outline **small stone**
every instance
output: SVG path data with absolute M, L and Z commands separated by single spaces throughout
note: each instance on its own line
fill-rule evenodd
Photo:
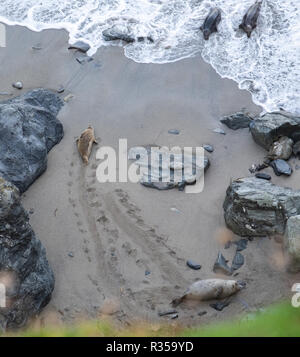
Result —
M 212 153 L 214 151 L 214 147 L 212 145 L 206 144 L 208 145 L 203 145 L 203 147 L 207 152 Z
M 270 165 L 273 169 L 275 173 L 277 176 L 284 175 L 290 176 L 292 173 L 292 169 L 289 164 L 285 161 L 281 159 L 278 159 L 271 162 Z
M 171 310 L 170 310 L 158 312 L 158 315 L 161 317 L 168 315 L 172 315 L 177 313 L 177 311 L 173 309 Z
M 90 62 L 94 60 L 94 59 L 95 58 L 91 57 L 85 56 L 87 57 L 76 57 L 76 61 L 80 64 L 82 65 Z
M 37 45 L 33 45 L 32 48 L 34 50 L 41 50 L 42 48 L 43 47 L 39 44 L 35 44 Z
M 266 180 L 270 181 L 271 180 L 271 176 L 269 174 L 263 173 L 256 173 L 255 176 L 257 178 Z
M 130 29 L 126 26 L 120 25 L 116 25 L 111 28 L 107 29 L 102 32 L 103 37 L 105 41 L 110 41 L 121 40 L 128 43 L 131 43 L 135 41 L 135 39 L 131 33 Z
M 207 314 L 207 311 L 202 311 L 198 313 L 198 316 L 203 316 Z
M 21 90 L 23 87 L 23 83 L 19 81 L 14 83 L 13 82 L 12 86 L 17 89 Z
M 214 132 L 222 135 L 226 135 L 226 134 L 224 130 L 220 128 L 217 128 L 212 131 Z
M 68 49 L 74 49 L 79 51 L 85 53 L 90 50 L 90 45 L 82 41 L 78 41 L 74 44 L 69 46 Z
M 176 129 L 172 129 L 168 130 L 168 133 L 174 135 L 179 135 L 180 133 L 180 131 Z
M 201 265 L 194 262 L 190 260 L 189 259 L 186 263 L 188 267 L 189 267 L 194 270 L 199 270 L 201 269 Z
M 152 273 L 148 270 L 145 271 L 145 276 L 147 276 L 151 274 Z
M 29 212 L 30 215 L 34 214 L 34 209 L 32 208 L 30 208 L 28 212 Z
M 244 258 L 242 254 L 237 251 L 234 257 L 231 268 L 233 270 L 238 270 L 244 263 Z
M 62 93 L 65 91 L 65 88 L 62 86 L 58 88 L 57 93 L 61 94 Z
M 74 254 L 71 252 L 70 253 L 69 251 L 68 256 L 72 258 L 74 257 Z
M 64 102 L 68 102 L 75 96 L 71 94 L 67 95 L 64 99 Z
M 227 275 L 231 275 L 232 274 L 232 270 L 231 269 L 227 264 L 227 262 L 223 255 L 219 252 L 218 255 L 216 262 L 214 263 L 213 270 L 216 273 L 222 273 Z
M 169 317 L 173 320 L 176 319 L 177 319 L 179 315 L 178 314 L 174 314 Z
M 225 307 L 229 306 L 230 302 L 230 300 L 224 300 L 226 301 L 214 303 L 210 304 L 211 307 L 218 311 L 222 311 Z

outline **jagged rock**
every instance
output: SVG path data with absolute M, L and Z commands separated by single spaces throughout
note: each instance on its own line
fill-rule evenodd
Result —
M 208 145 L 203 145 L 203 147 L 207 152 L 212 153 L 214 151 L 214 147 L 212 145 L 206 144 Z
M 223 255 L 219 252 L 216 260 L 213 267 L 213 271 L 216 273 L 227 274 L 225 275 L 230 275 L 232 274 L 232 270 L 227 264 L 226 260 Z
M 271 176 L 269 174 L 263 173 L 256 173 L 255 176 L 257 178 L 266 180 L 270 181 L 271 180 Z
M 61 100 L 56 94 L 44 89 L 36 89 L 21 96 L 0 103 L 0 175 L 17 186 L 22 194 L 46 169 L 47 165 L 47 153 L 63 138 L 63 125 L 55 118 L 63 104 Z
M 296 215 L 298 216 L 293 216 L 289 218 L 286 225 L 286 229 L 284 237 L 284 243 L 285 249 L 288 254 L 289 258 L 288 267 L 288 271 L 293 272 L 300 272 L 300 215 Z
M 104 30 L 102 33 L 103 36 L 105 41 L 108 41 L 121 40 L 128 43 L 134 42 L 135 40 L 134 36 L 132 35 L 130 29 L 126 26 L 116 25 L 111 28 Z
M 298 117 L 283 113 L 268 113 L 261 117 L 257 117 L 249 125 L 251 133 L 255 142 L 267 150 L 269 150 L 274 141 L 276 141 L 282 136 L 286 136 L 290 138 L 295 142 L 300 141 L 300 117 Z
M 69 46 L 68 49 L 74 49 L 84 53 L 88 52 L 90 48 L 90 45 L 82 41 L 78 41 L 72 45 Z
M 294 155 L 299 157 L 300 155 L 300 141 L 299 141 L 295 143 L 293 147 L 293 151 Z
M 252 119 L 249 115 L 243 112 L 238 112 L 228 116 L 224 116 L 220 121 L 228 127 L 233 130 L 242 129 L 240 128 L 245 128 L 249 127 L 250 122 L 251 124 Z
M 283 234 L 285 230 L 285 225 L 288 218 L 295 215 L 300 214 L 300 191 L 294 191 L 288 188 L 280 187 L 273 184 L 270 182 L 252 177 L 235 180 L 231 184 L 227 189 L 225 201 L 223 205 L 225 221 L 228 227 L 235 233 L 241 236 L 263 236 L 277 234 Z
M 5 284 L 6 288 L 6 307 L 0 308 L 0 328 L 13 328 L 23 326 L 29 318 L 39 313 L 44 306 L 49 302 L 54 286 L 54 276 L 47 260 L 45 250 L 41 243 L 36 237 L 29 223 L 29 216 L 22 206 L 20 200 L 19 190 L 12 184 L 0 177 L 0 282 Z
M 293 140 L 287 137 L 281 137 L 279 140 L 274 142 L 271 146 L 267 157 L 273 160 L 278 159 L 288 160 L 290 157 L 292 153 L 293 149 L 293 144 L 294 144 Z
M 231 270 L 238 270 L 244 263 L 244 257 L 241 253 L 240 254 L 237 250 L 236 253 L 232 262 Z
M 290 176 L 292 173 L 292 169 L 289 164 L 285 161 L 280 159 L 278 159 L 271 162 L 270 165 L 273 169 L 276 175 L 279 176 L 283 175 Z
M 237 247 L 236 251 L 238 251 L 236 252 L 242 251 L 246 249 L 248 244 L 248 240 L 244 238 L 237 241 L 234 241 L 233 244 L 235 244 Z

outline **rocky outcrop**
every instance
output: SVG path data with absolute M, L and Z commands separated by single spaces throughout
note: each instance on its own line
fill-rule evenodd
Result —
M 235 233 L 241 236 L 263 236 L 277 234 L 284 234 L 286 222 L 289 217 L 300 214 L 300 191 L 294 191 L 288 188 L 280 187 L 275 185 L 268 181 L 259 179 L 254 177 L 235 180 L 228 188 L 223 206 L 225 221 L 228 227 Z
M 37 89 L 23 95 L 1 103 L 0 104 L 0 175 L 17 186 L 22 194 L 46 169 L 47 165 L 47 153 L 63 138 L 63 127 L 56 117 L 63 104 L 59 97 L 50 91 L 43 89 Z
M 29 223 L 29 219 L 28 215 L 20 203 L 20 197 L 19 190 L 12 184 L 0 177 L 0 283 L 5 285 L 6 289 L 6 307 L 0 307 L 0 328 L 13 328 L 23 326 L 29 318 L 39 313 L 44 306 L 49 302 L 54 286 L 54 276 L 47 260 L 45 250 L 35 235 Z
M 234 114 L 223 117 L 220 121 L 228 127 L 233 130 L 237 130 L 242 128 L 246 128 L 249 127 L 250 122 L 251 124 L 252 119 L 249 115 L 241 111 L 241 112 L 234 113 Z
M 250 130 L 254 139 L 256 143 L 263 147 L 268 151 L 275 140 L 276 142 L 280 137 L 285 136 L 291 138 L 295 142 L 300 141 L 300 117 L 293 116 L 285 113 L 268 113 L 261 117 L 256 117 L 250 124 Z
M 131 34 L 131 31 L 129 27 L 124 25 L 116 25 L 112 27 L 103 31 L 102 34 L 104 38 L 105 41 L 110 41 L 121 40 L 125 42 L 130 43 L 135 41 L 135 37 Z
M 286 225 L 286 229 L 284 237 L 284 243 L 285 249 L 288 254 L 288 265 L 287 267 L 290 272 L 300 272 L 300 215 L 296 215 L 298 216 L 293 216 L 289 218 Z
M 294 144 L 293 140 L 287 137 L 281 137 L 279 140 L 274 142 L 271 146 L 268 154 L 268 158 L 273 160 L 280 159 L 284 160 L 288 160 L 292 154 L 293 150 L 293 146 Z

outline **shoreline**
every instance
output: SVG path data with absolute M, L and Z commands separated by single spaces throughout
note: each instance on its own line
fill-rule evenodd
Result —
M 0 48 L 0 63 L 5 70 L 0 73 L 0 92 L 12 92 L 14 97 L 34 88 L 41 87 L 57 90 L 61 85 L 65 88 L 62 98 L 73 95 L 58 115 L 65 129 L 65 138 L 48 154 L 48 169 L 29 189 L 23 196 L 24 208 L 35 210 L 30 222 L 37 236 L 46 248 L 48 259 L 55 273 L 56 283 L 52 300 L 42 315 L 46 318 L 53 312 L 58 320 L 70 321 L 83 316 L 91 318 L 111 309 L 114 320 L 123 322 L 135 319 L 158 320 L 157 311 L 167 309 L 170 301 L 196 279 L 216 276 L 211 270 L 219 250 L 223 251 L 219 239 L 225 226 L 222 206 L 230 179 L 251 175 L 247 169 L 265 156 L 265 151 L 254 143 L 247 129 L 232 131 L 218 122 L 221 117 L 238 111 L 244 107 L 253 114 L 261 110 L 252 102 L 250 92 L 240 90 L 232 80 L 222 78 L 200 56 L 166 64 L 140 64 L 126 58 L 119 47 L 102 47 L 94 56 L 94 61 L 81 65 L 76 60 L 78 53 L 68 50 L 68 34 L 63 30 L 44 30 L 36 33 L 19 26 L 7 26 L 7 49 Z M 162 192 L 143 187 L 139 184 L 98 184 L 95 177 L 97 165 L 95 147 L 88 168 L 82 166 L 75 144 L 75 139 L 89 124 L 93 125 L 102 145 L 118 148 L 118 138 L 128 138 L 128 147 L 151 144 L 171 146 L 198 146 L 211 143 L 215 149 L 213 154 L 207 154 L 212 163 L 205 176 L 205 191 L 198 195 L 188 195 L 174 190 Z M 208 303 L 201 303 L 195 308 L 187 306 L 180 309 L 179 323 L 191 325 L 226 319 L 248 311 L 247 305 L 251 311 L 289 296 L 290 283 L 299 276 L 290 276 L 271 264 L 277 248 L 267 237 L 250 242 L 245 254 L 245 264 L 239 271 L 238 279 L 248 280 L 248 287 L 238 295 L 234 302 L 221 313 L 210 308 Z M 299 171 L 289 178 L 274 177 L 273 183 L 298 188 Z M 200 271 L 193 271 L 185 265 L 189 258 L 203 265 Z M 14 81 L 22 81 L 25 87 L 20 91 L 10 87 Z M 212 132 L 217 127 L 225 128 L 226 136 Z M 180 135 L 167 134 L 170 129 L 180 129 Z M 230 260 L 234 253 L 230 249 L 223 252 Z M 196 313 L 207 309 L 207 314 L 201 318 Z M 36 44 L 42 45 L 40 50 L 31 49 Z M 170 211 L 173 206 L 180 212 Z M 151 271 L 146 277 L 145 271 Z

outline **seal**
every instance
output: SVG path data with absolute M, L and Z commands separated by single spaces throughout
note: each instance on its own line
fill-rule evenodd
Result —
M 251 36 L 252 31 L 256 28 L 257 24 L 257 20 L 260 12 L 262 1 L 258 1 L 250 7 L 247 11 L 243 18 L 242 22 L 239 26 L 239 28 L 245 31 L 249 39 Z
M 216 8 L 213 8 L 209 13 L 200 29 L 203 33 L 204 39 L 207 40 L 209 39 L 210 35 L 214 32 L 218 32 L 218 31 L 217 27 L 221 20 L 221 13 L 220 9 Z
M 203 301 L 217 299 L 222 299 L 230 296 L 236 293 L 245 287 L 245 283 L 241 281 L 232 280 L 216 279 L 207 279 L 194 282 L 182 296 L 173 300 L 171 304 L 175 307 L 181 303 L 186 300 L 194 300 Z
M 83 161 L 86 165 L 88 164 L 90 155 L 91 154 L 93 143 L 98 144 L 96 140 L 94 130 L 92 126 L 89 126 L 81 135 L 79 139 L 76 140 L 77 144 L 78 150 Z

